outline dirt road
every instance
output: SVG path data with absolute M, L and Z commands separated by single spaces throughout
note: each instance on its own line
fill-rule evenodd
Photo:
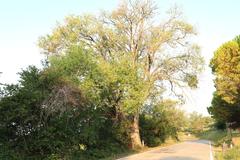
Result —
M 123 158 L 117 160 L 213 160 L 210 142 L 205 140 L 194 140 L 192 141 L 188 141 L 180 143 L 167 147 L 156 149 L 138 154 Z

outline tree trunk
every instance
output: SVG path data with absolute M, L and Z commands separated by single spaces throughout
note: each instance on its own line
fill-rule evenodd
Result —
M 140 140 L 139 124 L 139 115 L 134 115 L 131 120 L 131 124 L 130 135 L 131 145 L 130 145 L 132 149 L 141 148 L 142 148 L 141 139 Z

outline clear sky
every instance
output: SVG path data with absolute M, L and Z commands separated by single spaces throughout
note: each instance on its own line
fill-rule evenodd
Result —
M 40 66 L 40 61 L 42 57 L 37 46 L 37 43 L 39 36 L 49 33 L 54 27 L 57 21 L 61 22 L 65 16 L 72 14 L 91 13 L 97 14 L 99 10 L 111 10 L 116 7 L 119 1 L 117 0 L 43 0 L 39 1 L 33 0 L 2 0 L 0 3 L 0 72 L 3 72 L 0 78 L 0 82 L 11 83 L 15 83 L 19 77 L 15 74 L 30 65 L 36 65 Z M 214 89 L 212 79 L 211 71 L 208 67 L 209 60 L 213 55 L 213 51 L 224 42 L 230 40 L 240 33 L 240 16 L 239 12 L 240 2 L 239 0 L 203 0 L 199 1 L 195 0 L 155 0 L 159 7 L 160 13 L 164 13 L 167 9 L 176 4 L 181 8 L 184 13 L 185 19 L 196 27 L 198 34 L 196 40 L 202 49 L 202 55 L 204 56 L 206 63 L 206 69 L 200 77 L 199 89 L 193 91 L 187 92 L 187 103 L 183 106 L 189 111 L 197 111 L 204 114 L 207 114 L 206 107 L 210 105 L 211 100 Z

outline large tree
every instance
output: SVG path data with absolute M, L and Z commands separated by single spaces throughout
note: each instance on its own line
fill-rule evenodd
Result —
M 239 64 L 240 58 L 240 38 L 239 36 L 234 39 L 225 43 L 218 48 L 214 53 L 214 56 L 211 61 L 210 65 L 214 74 L 216 77 L 215 82 L 215 86 L 217 91 L 216 93 L 223 98 L 226 102 L 234 104 L 235 103 L 239 103 L 240 83 L 240 62 Z
M 216 77 L 214 83 L 215 83 L 216 91 L 213 96 L 212 105 L 208 109 L 209 113 L 219 122 L 230 123 L 235 123 L 232 127 L 238 127 L 240 123 L 239 117 L 240 109 L 240 71 L 240 37 L 238 36 L 233 39 L 223 44 L 214 52 L 214 56 L 211 61 L 210 65 L 215 76 Z
M 203 60 L 199 54 L 199 47 L 191 42 L 191 38 L 196 35 L 194 28 L 188 23 L 183 20 L 180 12 L 175 8 L 168 10 L 166 19 L 161 19 L 157 16 L 158 10 L 154 2 L 147 0 L 138 0 L 134 1 L 123 1 L 116 9 L 111 12 L 104 12 L 98 16 L 91 15 L 71 16 L 67 17 L 64 23 L 57 26 L 52 33 L 40 38 L 39 45 L 48 56 L 64 56 L 71 46 L 76 45 L 84 46 L 83 48 L 93 50 L 93 55 L 101 65 L 111 69 L 114 66 L 119 66 L 112 70 L 111 73 L 115 73 L 120 77 L 124 77 L 119 81 L 115 81 L 114 85 L 115 95 L 113 106 L 116 108 L 116 115 L 123 114 L 131 121 L 130 132 L 129 136 L 133 147 L 141 146 L 138 123 L 140 108 L 148 101 L 150 97 L 157 96 L 158 91 L 167 90 L 174 91 L 175 88 L 190 86 L 191 87 L 196 87 L 197 81 L 197 74 L 202 68 L 202 64 Z

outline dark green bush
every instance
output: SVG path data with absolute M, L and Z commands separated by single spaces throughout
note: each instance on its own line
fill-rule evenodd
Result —
M 170 101 L 165 101 L 160 104 L 146 107 L 148 109 L 144 111 L 143 111 L 141 115 L 140 116 L 140 130 L 141 136 L 147 146 L 157 146 L 163 143 L 164 143 L 167 138 L 171 137 L 174 139 L 178 140 L 178 131 L 181 131 L 185 125 L 186 122 L 184 112 L 176 108 L 175 107 L 175 103 Z M 178 118 L 177 120 L 174 118 Z
M 79 89 L 75 89 L 74 85 L 61 78 L 58 74 L 47 70 L 43 71 L 39 70 L 35 67 L 30 67 L 21 73 L 20 81 L 18 85 L 9 85 L 1 92 L 0 107 L 0 144 L 8 147 L 1 147 L 0 155 L 0 159 L 12 160 L 19 159 L 47 159 L 51 160 L 64 158 L 69 159 L 99 159 L 119 153 L 126 149 L 123 143 L 125 139 L 122 135 L 124 131 L 123 124 L 114 125 L 112 119 L 108 116 L 111 112 L 111 108 L 103 106 L 97 107 L 91 102 L 84 99 Z M 60 107 L 62 99 L 57 99 L 60 103 L 52 109 L 44 109 L 42 104 L 46 104 L 46 99 L 50 106 L 54 103 L 52 100 L 57 93 L 57 89 L 69 89 L 69 94 L 71 102 L 67 101 L 62 108 Z M 84 150 L 80 149 L 80 145 L 86 146 Z

